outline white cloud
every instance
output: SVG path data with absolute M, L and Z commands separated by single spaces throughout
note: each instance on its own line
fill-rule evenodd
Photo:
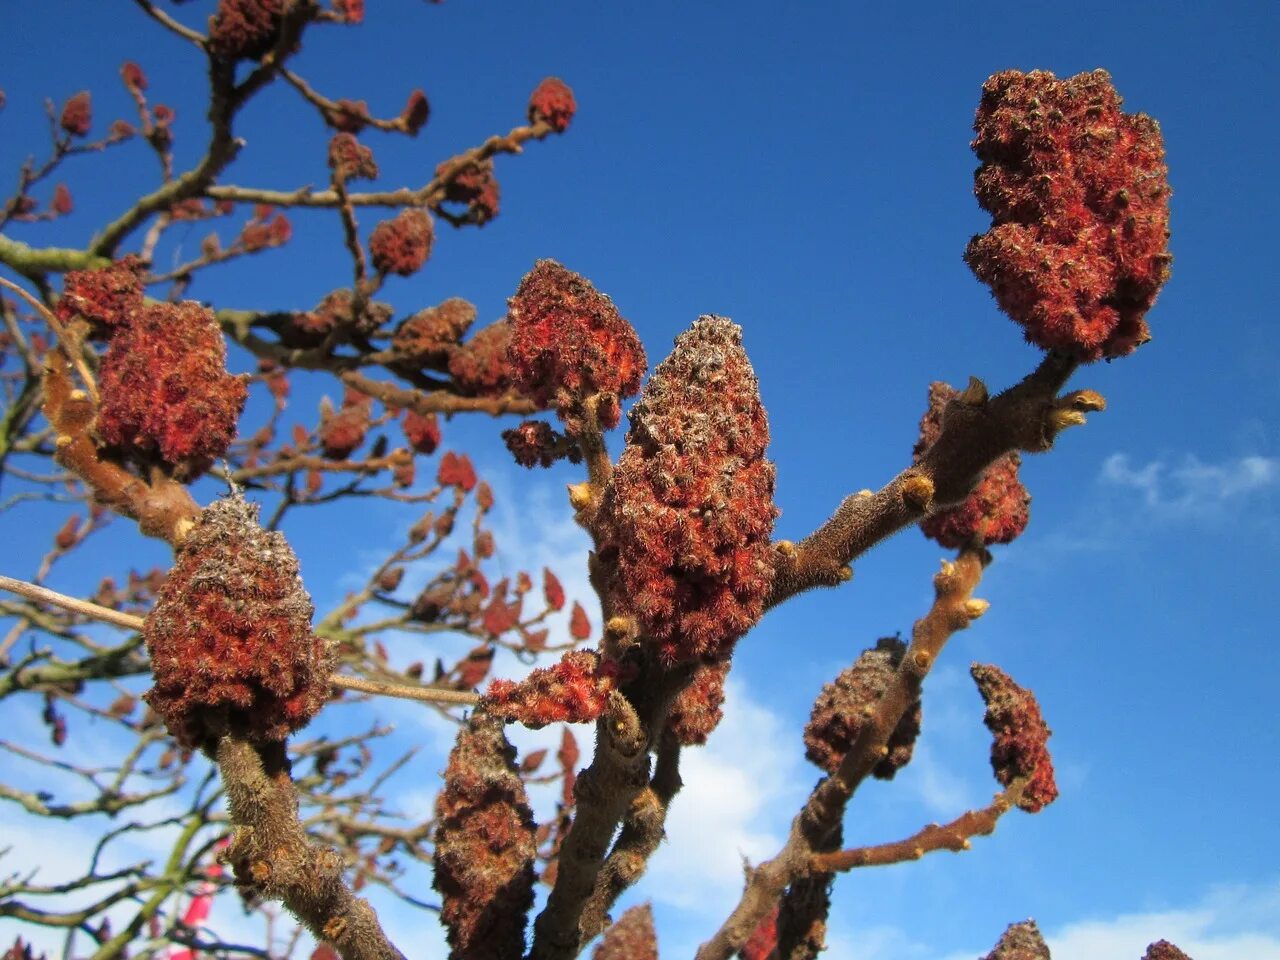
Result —
M 1187 454 L 1174 464 L 1161 460 L 1154 460 L 1143 465 L 1134 465 L 1126 454 L 1116 453 L 1108 457 L 1101 467 L 1100 480 L 1107 485 L 1136 491 L 1147 508 L 1164 516 L 1182 518 L 1197 512 L 1223 509 L 1250 495 L 1275 486 L 1280 480 L 1280 459 L 1254 455 L 1213 463 L 1206 463 L 1193 454 Z

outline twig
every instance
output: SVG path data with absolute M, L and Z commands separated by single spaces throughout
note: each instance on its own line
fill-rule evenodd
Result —
M 8 289 L 17 294 L 39 313 L 54 332 L 89 394 L 95 405 L 101 401 L 95 380 L 84 359 L 80 344 L 74 341 L 58 317 L 36 298 L 20 286 L 0 276 L 0 286 Z
M 1026 777 L 1015 780 L 985 808 L 968 811 L 946 824 L 929 824 L 911 836 L 899 841 L 814 855 L 810 861 L 812 869 L 825 872 L 843 872 L 860 867 L 886 865 L 919 859 L 927 853 L 943 850 L 961 852 L 970 848 L 970 837 L 991 835 L 1000 817 L 1017 804 L 1027 784 Z
M 811 873 L 814 855 L 820 852 L 834 830 L 838 830 L 849 798 L 887 752 L 887 742 L 909 706 L 919 697 L 921 685 L 949 637 L 984 612 L 987 604 L 971 599 L 989 555 L 983 550 L 962 550 L 955 563 L 944 561 L 942 570 L 934 579 L 936 598 L 929 612 L 914 625 L 912 640 L 899 666 L 836 772 L 820 781 L 791 825 L 789 836 L 779 853 L 752 871 L 739 904 L 713 937 L 699 948 L 695 960 L 728 960 L 739 949 L 793 881 Z

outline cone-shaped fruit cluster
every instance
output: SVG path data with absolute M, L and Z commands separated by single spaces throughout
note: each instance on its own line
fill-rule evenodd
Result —
M 311 633 L 312 604 L 299 577 L 297 559 L 281 533 L 264 531 L 257 522 L 257 508 L 236 493 L 207 507 L 178 550 L 176 560 L 145 623 L 143 634 L 151 657 L 154 685 L 144 698 L 164 720 L 170 732 L 186 747 L 201 747 L 227 732 L 257 741 L 279 741 L 308 722 L 329 699 L 331 662 L 325 642 Z
M 1058 797 L 1052 761 L 1047 749 L 1047 741 L 1051 733 L 1042 716 L 1038 702 L 1030 691 L 1021 687 L 996 666 L 975 664 L 971 667 L 971 673 L 987 706 L 984 721 L 993 736 L 991 760 L 997 781 L 1007 786 L 1016 778 L 1028 778 L 1028 784 L 1018 805 L 1028 812 L 1037 812 Z
M 631 414 L 626 448 L 620 457 L 594 523 L 602 561 L 616 573 L 610 588 L 615 611 L 635 618 L 642 634 L 656 642 L 661 659 L 668 663 L 727 658 L 736 640 L 758 621 L 772 583 L 770 536 L 777 511 L 773 503 L 774 465 L 763 457 L 770 436 L 756 378 L 741 344 L 741 329 L 726 318 L 705 316 L 677 338 L 672 354 L 658 366 Z
M 1061 80 L 1046 71 L 1010 71 L 995 74 L 985 83 L 972 146 L 982 163 L 975 176 L 975 191 L 981 206 L 993 216 L 992 229 L 971 241 L 964 257 L 978 278 L 989 285 L 1001 309 L 1023 327 L 1027 340 L 1048 349 L 1057 349 L 1086 362 L 1128 354 L 1150 338 L 1144 317 L 1169 274 L 1169 188 L 1159 124 L 1146 115 L 1121 113 L 1122 102 L 1105 70 L 1097 70 Z

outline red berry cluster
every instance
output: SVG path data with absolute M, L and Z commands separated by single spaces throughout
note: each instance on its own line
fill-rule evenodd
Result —
M 210 50 L 218 56 L 228 59 L 257 59 L 270 50 L 274 44 L 285 12 L 289 4 L 288 0 L 219 0 L 217 9 L 209 24 L 208 42 Z
M 522 782 L 514 767 L 515 751 L 504 737 L 502 721 L 478 709 L 456 739 L 444 775 L 444 785 L 437 799 L 433 887 L 443 896 L 440 913 L 455 960 L 488 960 L 495 957 L 517 957 L 523 955 L 526 915 L 533 902 L 535 825 Z
M 725 699 L 724 685 L 731 663 L 725 660 L 699 666 L 688 686 L 677 696 L 670 709 L 667 720 L 667 728 L 680 744 L 687 745 L 704 745 L 709 736 L 723 717 L 722 705 Z
M 64 105 L 60 117 L 60 126 L 67 133 L 73 136 L 80 137 L 86 136 L 91 129 L 92 117 L 91 94 L 88 90 L 78 92 L 67 100 Z
M 657 943 L 651 906 L 647 903 L 629 908 L 607 930 L 592 955 L 592 960 L 658 960 Z
M 494 174 L 491 160 L 468 162 L 443 184 L 445 201 L 467 206 L 465 221 L 481 227 L 498 215 L 500 203 L 500 188 Z M 436 174 L 439 178 L 445 169 L 453 161 L 446 161 L 437 168 Z
M 323 416 L 318 435 L 324 457 L 331 460 L 345 460 L 362 445 L 371 424 L 372 400 L 362 393 L 348 388 L 344 396 L 342 407 L 336 412 Z
M 628 439 L 594 522 L 603 561 L 617 571 L 612 589 L 614 609 L 636 618 L 644 634 L 656 642 L 661 658 L 668 663 L 725 658 L 738 638 L 758 621 L 773 581 L 769 541 L 777 511 L 773 502 L 775 468 L 764 456 L 770 434 L 755 375 L 741 345 L 741 329 L 726 318 L 705 316 L 677 338 L 674 351 L 657 368 L 630 415 Z
M 898 638 L 881 638 L 875 648 L 864 651 L 851 666 L 840 673 L 834 681 L 825 685 L 815 702 L 804 735 L 807 759 L 830 774 L 835 772 L 867 723 L 866 711 L 875 706 L 886 690 L 906 651 L 906 645 Z M 906 711 L 888 740 L 888 754 L 877 763 L 872 772 L 877 778 L 889 780 L 910 761 L 916 739 L 921 729 L 922 707 L 918 698 Z
M 393 333 L 392 345 L 405 359 L 420 363 L 437 363 L 444 362 L 476 319 L 476 308 L 466 300 L 459 298 L 450 298 L 435 306 L 424 309 L 406 318 Z
M 524 421 L 514 428 L 503 431 L 501 435 L 508 449 L 512 454 L 517 464 L 531 468 L 536 466 L 549 467 L 561 457 L 560 447 L 563 437 L 544 421 Z
M 148 456 L 156 454 L 182 479 L 200 475 L 226 451 L 236 433 L 236 425 L 247 398 L 246 377 L 229 375 L 225 369 L 226 345 L 213 312 L 189 300 L 180 304 L 161 303 L 135 308 L 113 332 L 100 368 L 101 405 L 96 425 L 104 443 Z
M 576 113 L 576 102 L 570 87 L 558 78 L 549 77 L 542 80 L 532 93 L 528 107 L 528 118 L 531 123 L 543 122 L 559 133 L 565 132 Z
M 511 388 L 511 369 L 507 357 L 512 332 L 510 323 L 504 318 L 479 330 L 466 342 L 451 352 L 448 363 L 449 372 L 455 386 L 464 394 L 478 396 L 501 396 Z
M 344 181 L 356 179 L 374 180 L 379 176 L 379 170 L 371 148 L 361 144 L 352 133 L 339 132 L 330 141 L 328 151 L 328 164 L 337 179 Z
M 581 402 L 590 395 L 605 393 L 618 397 L 630 397 L 638 391 L 648 363 L 637 334 L 606 295 L 599 292 L 589 281 L 552 260 L 539 260 L 522 281 L 508 304 L 508 317 L 512 326 L 509 354 L 515 386 L 541 406 L 554 404 L 560 417 L 571 425 L 581 414 Z M 622 414 L 617 401 L 600 405 L 607 429 L 616 426 Z
M 405 209 L 394 218 L 380 222 L 371 233 L 369 247 L 375 269 L 384 274 L 392 273 L 402 276 L 410 276 L 421 268 L 430 256 L 434 238 L 434 227 L 430 214 L 418 209 Z
M 65 323 L 78 315 L 107 329 L 125 324 L 131 316 L 143 304 L 142 263 L 131 255 L 103 269 L 67 272 L 62 295 L 56 306 L 56 314 Z
M 1000 939 L 994 949 L 984 960 L 1050 960 L 1050 951 L 1033 919 L 1010 925 Z
M 492 713 L 534 729 L 556 722 L 581 723 L 597 719 L 605 708 L 609 694 L 616 686 L 618 670 L 613 661 L 603 661 L 595 651 L 580 650 L 567 652 L 558 663 L 551 667 L 534 669 L 523 681 L 493 680 L 485 696 L 485 704 Z
M 428 120 L 430 113 L 430 104 L 424 92 L 420 89 L 415 89 L 411 93 L 400 115 L 400 119 L 407 133 L 415 136 Z
M 1043 719 L 1039 705 L 1032 693 L 1018 685 L 996 666 L 975 664 L 971 668 L 971 673 L 987 706 L 984 722 L 993 735 L 991 761 L 997 780 L 1006 786 L 1017 778 L 1028 778 L 1029 782 L 1019 803 L 1020 807 L 1028 812 L 1037 812 L 1058 796 L 1052 761 L 1047 749 L 1047 741 L 1051 733 Z
M 975 176 L 978 203 L 993 216 L 992 229 L 971 241 L 964 256 L 977 277 L 990 286 L 1001 309 L 1024 328 L 1027 340 L 1048 349 L 1058 349 L 1086 362 L 1128 354 L 1150 338 L 1144 317 L 1169 274 L 1168 183 L 1160 129 L 1151 117 L 1121 113 L 1122 102 L 1105 70 L 1097 70 L 1060 81 L 1047 71 L 997 73 L 986 82 L 975 123 L 973 147 L 982 163 Z
M 203 747 L 220 735 L 230 733 L 260 741 L 278 741 L 305 725 L 322 707 L 330 695 L 331 660 L 325 642 L 311 634 L 312 604 L 302 585 L 295 556 L 281 533 L 264 531 L 257 523 L 257 507 L 236 494 L 208 506 L 182 543 L 142 632 L 151 658 L 154 686 L 144 697 L 183 747 Z
M 993 462 L 963 503 L 935 512 L 919 524 L 923 533 L 944 547 L 958 549 L 977 542 L 985 546 L 1011 542 L 1024 531 L 1028 523 L 1031 497 L 1019 478 L 1020 454 L 1011 452 Z M 941 435 L 943 411 L 958 393 L 946 383 L 933 382 L 929 390 L 929 406 L 920 423 L 920 435 L 914 447 L 914 455 L 917 462 Z
M 406 414 L 402 424 L 404 434 L 411 448 L 416 452 L 423 454 L 432 454 L 441 441 L 441 430 L 438 419 L 434 413 L 420 414 L 411 410 Z

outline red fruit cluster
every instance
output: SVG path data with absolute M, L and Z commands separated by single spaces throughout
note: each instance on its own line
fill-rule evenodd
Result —
M 57 316 L 65 323 L 77 316 L 81 316 L 108 329 L 124 324 L 143 303 L 142 264 L 131 255 L 103 269 L 68 272 L 65 277 L 63 291 L 56 307 Z
M 76 93 L 65 102 L 60 117 L 60 126 L 67 133 L 73 136 L 82 137 L 89 133 L 92 122 L 91 94 L 87 90 Z
M 157 454 L 184 480 L 201 474 L 226 451 L 236 433 L 236 425 L 247 398 L 246 377 L 229 375 L 225 368 L 226 346 L 214 313 L 196 302 L 146 305 L 132 311 L 126 322 L 113 331 L 99 374 L 101 401 L 97 423 L 98 433 L 105 443 L 147 455 Z
M 379 176 L 379 170 L 371 148 L 361 144 L 353 134 L 344 132 L 334 135 L 330 141 L 328 151 L 328 164 L 337 179 L 344 181 L 356 179 L 374 180 Z
M 121 67 L 121 77 L 127 89 L 136 94 L 146 90 L 149 85 L 147 77 L 138 64 L 127 60 Z
M 777 512 L 773 502 L 775 467 L 763 457 L 770 436 L 756 378 L 741 344 L 741 328 L 724 318 L 705 315 L 676 339 L 674 352 L 658 366 L 631 414 L 627 442 L 595 519 L 595 532 L 606 567 L 617 571 L 611 587 L 614 609 L 636 618 L 644 635 L 654 640 L 665 662 L 724 659 L 737 639 L 758 621 L 773 581 L 769 539 Z
M 478 481 L 474 468 L 467 454 L 457 454 L 452 451 L 447 451 L 440 460 L 437 476 L 438 482 L 443 486 L 456 486 L 465 492 L 469 492 L 474 489 Z
M 219 0 L 216 12 L 210 20 L 208 37 L 210 50 L 218 56 L 228 59 L 257 59 L 270 50 L 274 44 L 285 12 L 289 4 L 288 0 Z
M 553 77 L 549 77 L 542 80 L 532 93 L 528 107 L 528 118 L 531 123 L 543 122 L 559 133 L 565 132 L 576 113 L 577 106 L 571 88 L 560 79 Z
M 500 189 L 494 174 L 491 160 L 469 162 L 443 184 L 446 202 L 462 204 L 467 207 L 466 221 L 481 226 L 493 219 L 499 213 L 500 199 Z M 446 161 L 437 168 L 436 176 L 441 177 L 443 170 L 453 161 Z
M 554 404 L 560 417 L 570 424 L 580 415 L 581 401 L 589 395 L 604 393 L 627 398 L 638 391 L 647 366 L 644 350 L 634 329 L 619 313 L 609 297 L 599 292 L 589 281 L 552 260 L 538 260 L 508 302 L 508 315 L 512 328 L 509 352 L 513 381 L 520 390 L 541 406 Z M 622 413 L 617 402 L 601 405 L 605 428 L 616 427 Z
M 1027 341 L 1089 361 L 1126 355 L 1151 338 L 1144 318 L 1169 274 L 1168 183 L 1160 129 L 1151 117 L 1121 113 L 1122 102 L 1105 70 L 1097 70 L 1060 81 L 1046 71 L 996 73 L 984 85 L 972 146 L 982 163 L 974 178 L 979 204 L 993 216 L 992 229 L 971 241 L 964 257 L 978 278 L 990 286 L 1001 309 L 1023 327 Z
M 1037 812 L 1058 797 L 1052 761 L 1047 749 L 1047 741 L 1051 733 L 1043 719 L 1039 705 L 1032 693 L 1018 685 L 996 666 L 974 663 L 971 668 L 971 673 L 987 706 L 984 722 L 993 735 L 991 761 L 997 780 L 1006 787 L 1016 778 L 1028 778 L 1029 782 L 1018 805 L 1028 812 Z
M 510 323 L 504 319 L 490 324 L 478 331 L 464 344 L 455 349 L 449 356 L 448 369 L 455 386 L 464 394 L 478 396 L 501 396 L 511 388 L 511 369 L 507 357 L 512 332 Z
M 548 424 L 542 421 L 528 421 L 521 422 L 517 427 L 503 431 L 501 435 L 507 447 L 519 465 L 530 468 L 537 466 L 550 467 L 560 456 L 559 449 L 561 436 Z
M 65 216 L 72 212 L 74 204 L 72 196 L 68 187 L 62 183 L 57 183 L 51 204 L 51 208 L 56 214 Z
M 411 448 L 418 453 L 429 454 L 434 452 L 441 440 L 441 431 L 438 419 L 434 413 L 421 414 L 411 410 L 406 414 L 402 424 L 404 434 Z
M 592 954 L 592 960 L 658 960 L 657 943 L 651 906 L 647 903 L 629 908 L 607 930 Z
M 687 746 L 705 744 L 709 736 L 723 717 L 722 705 L 725 698 L 724 684 L 730 668 L 730 662 L 726 660 L 699 666 L 691 681 L 677 697 L 671 707 L 667 719 L 667 728 L 679 743 Z
M 907 646 L 898 638 L 881 638 L 875 648 L 864 651 L 851 666 L 840 673 L 834 681 L 825 685 L 815 702 L 804 735 L 807 759 L 828 773 L 834 773 L 869 721 L 865 713 L 880 700 L 896 672 Z M 918 698 L 905 712 L 886 744 L 889 753 L 873 767 L 872 775 L 888 781 L 911 760 L 916 739 L 921 729 L 922 703 Z
M 533 902 L 535 825 L 523 784 L 515 769 L 515 751 L 504 737 L 502 720 L 477 709 L 459 736 L 450 754 L 441 791 L 437 799 L 433 886 L 442 896 L 441 913 L 453 960 L 489 960 L 496 957 L 517 957 L 523 955 L 526 915 Z
M 371 423 L 372 400 L 357 391 L 348 389 L 345 393 L 342 406 L 337 412 L 323 416 L 318 435 L 324 457 L 331 460 L 345 460 L 362 445 Z
M 400 115 L 401 120 L 407 132 L 411 135 L 416 135 L 428 120 L 430 112 L 429 102 L 424 92 L 420 89 L 415 89 L 411 93 Z
M 402 276 L 412 275 L 424 265 L 430 255 L 434 239 L 434 227 L 430 215 L 420 209 L 405 209 L 394 218 L 380 222 L 371 233 L 369 247 L 374 267 L 383 274 L 392 273 Z
M 185 538 L 142 631 L 151 657 L 154 686 L 144 697 L 183 747 L 208 746 L 213 738 L 229 733 L 260 741 L 278 741 L 305 725 L 322 707 L 330 695 L 331 660 L 325 642 L 311 634 L 312 604 L 301 583 L 296 557 L 281 533 L 264 531 L 257 523 L 257 508 L 237 494 L 208 506 Z
M 1010 925 L 1000 939 L 994 949 L 984 960 L 1050 960 L 1050 951 L 1033 919 Z
M 476 319 L 476 308 L 466 300 L 459 298 L 450 298 L 436 306 L 427 308 L 406 318 L 395 331 L 392 338 L 393 347 L 406 359 L 414 362 L 435 364 L 444 362 Z
M 615 662 L 602 660 L 595 651 L 569 651 L 552 667 L 534 669 L 523 681 L 494 680 L 485 695 L 485 704 L 492 713 L 534 729 L 556 722 L 581 723 L 597 719 L 604 710 L 610 692 L 615 689 L 618 671 Z
M 1192 960 L 1189 956 L 1175 945 L 1166 940 L 1160 940 L 1149 945 L 1145 954 L 1143 960 Z
M 957 506 L 937 511 L 920 523 L 925 535 L 947 548 L 958 549 L 977 542 L 985 546 L 1011 542 L 1025 530 L 1029 520 L 1030 495 L 1019 479 L 1020 455 L 1012 451 L 992 463 L 966 500 Z M 929 406 L 920 423 L 920 435 L 914 447 L 914 457 L 918 461 L 941 434 L 943 410 L 958 393 L 946 383 L 933 382 L 929 390 Z

